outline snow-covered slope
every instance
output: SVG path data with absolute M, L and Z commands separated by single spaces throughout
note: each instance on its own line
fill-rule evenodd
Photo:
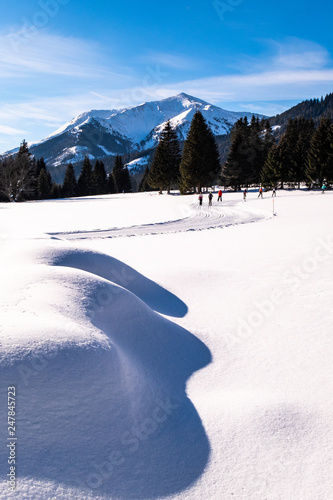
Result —
M 43 156 L 49 166 L 56 167 L 70 162 L 75 163 L 82 160 L 85 155 L 90 155 L 91 159 L 135 152 L 142 152 L 156 147 L 161 132 L 165 125 L 166 121 L 170 120 L 173 127 L 177 132 L 180 140 L 185 140 L 195 111 L 200 110 L 215 135 L 223 135 L 229 132 L 235 122 L 242 116 L 252 117 L 252 113 L 242 113 L 227 111 L 195 97 L 181 93 L 175 96 L 158 101 L 144 103 L 140 105 L 128 108 L 107 110 L 93 110 L 81 114 L 60 128 L 43 141 L 31 145 L 31 152 L 37 156 Z
M 266 193 L 261 201 L 252 189 L 245 204 L 240 193 L 224 193 L 222 204 L 214 198 L 212 210 L 205 200 L 202 212 L 225 211 L 226 217 L 234 207 L 270 213 L 270 217 L 256 223 L 235 225 L 231 219 L 228 227 L 161 234 L 154 224 L 182 218 L 188 225 L 187 210 L 197 200 L 195 196 L 159 196 L 156 192 L 0 205 L 0 302 L 1 314 L 0 337 L 0 422 L 0 498 L 36 500 L 203 500 L 241 499 L 250 500 L 331 500 L 333 487 L 332 461 L 333 451 L 333 342 L 332 338 L 333 192 L 278 191 L 273 218 L 271 193 Z M 15 386 L 17 410 L 16 445 L 16 493 L 9 492 L 9 448 L 7 392 Z M 131 237 L 67 241 L 44 233 L 132 226 Z M 151 223 L 150 231 L 144 237 L 134 226 Z
M 135 173 L 144 171 L 148 164 L 150 156 L 143 156 L 129 162 L 126 165 L 131 174 L 135 174 Z

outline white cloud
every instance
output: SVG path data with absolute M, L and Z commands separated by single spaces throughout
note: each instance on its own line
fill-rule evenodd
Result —
M 51 34 L 44 31 L 39 31 L 28 39 L 20 32 L 15 32 L 0 35 L 0 79 L 26 76 L 35 77 L 40 74 L 87 78 L 113 77 L 123 79 L 126 75 L 116 72 L 112 72 L 101 49 L 97 44 L 78 39 Z
M 0 134 L 8 135 L 10 136 L 14 136 L 21 135 L 26 133 L 27 132 L 19 129 L 4 125 L 0 125 Z M 0 141 L 3 142 L 5 141 Z
M 168 68 L 185 70 L 194 69 L 198 67 L 198 61 L 177 54 L 151 50 L 143 56 L 139 57 L 139 61 L 148 64 L 155 64 Z
M 27 123 L 39 122 L 41 124 L 57 127 L 65 121 L 70 119 L 82 112 L 94 108 L 97 103 L 96 98 L 89 98 L 89 94 L 79 94 L 75 95 L 67 95 L 50 98 L 43 98 L 31 100 L 24 102 L 0 105 L 0 119 L 3 124 L 6 121 L 16 122 L 24 120 Z
M 287 41 L 280 43 L 273 41 L 265 41 L 270 53 L 264 57 L 259 57 L 255 59 L 246 57 L 242 60 L 237 61 L 237 73 L 219 75 L 212 77 L 184 81 L 168 87 L 176 92 L 181 90 L 214 102 L 262 101 L 299 100 L 325 95 L 333 90 L 333 67 L 327 50 L 319 45 L 314 43 L 289 37 Z
M 135 81 L 132 70 L 121 62 L 113 61 L 111 56 L 97 44 L 93 42 L 51 34 L 44 30 L 38 30 L 27 38 L 22 30 L 18 32 L 0 33 L 0 77 L 2 98 L 0 102 L 0 120 L 3 132 L 17 129 L 16 140 L 19 144 L 23 135 L 28 140 L 40 140 L 77 114 L 95 107 L 100 107 L 102 100 L 92 94 L 92 90 L 107 88 L 109 93 L 114 88 L 129 87 Z M 14 132 L 6 143 L 10 149 L 15 139 Z M 29 132 L 21 131 L 22 123 Z
M 330 64 L 330 57 L 328 51 L 323 47 L 316 43 L 310 41 L 302 40 L 295 38 L 288 38 L 284 43 L 271 41 L 267 42 L 275 49 L 275 54 L 273 58 L 272 64 L 275 68 L 288 69 L 318 69 L 323 68 Z
M 243 100 L 268 101 L 303 99 L 311 98 L 331 92 L 333 88 L 333 69 L 319 70 L 283 71 L 269 71 L 258 73 L 241 75 L 225 76 L 220 76 L 189 81 L 179 82 L 174 91 L 182 90 L 188 93 L 214 102 L 225 101 L 231 102 Z

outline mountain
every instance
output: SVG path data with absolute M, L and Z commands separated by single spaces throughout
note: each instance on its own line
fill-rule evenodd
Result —
M 228 134 L 236 121 L 243 116 L 252 117 L 252 113 L 226 111 L 203 100 L 181 93 L 176 96 L 127 108 L 107 110 L 93 110 L 81 114 L 69 122 L 45 139 L 30 146 L 30 150 L 33 155 L 44 158 L 54 178 L 60 180 L 68 163 L 71 162 L 78 167 L 86 154 L 93 160 L 98 159 L 109 160 L 118 154 L 128 156 L 131 161 L 147 156 L 155 148 L 167 120 L 171 121 L 172 126 L 176 131 L 180 141 L 184 141 L 187 136 L 193 116 L 196 110 L 200 110 L 204 116 L 212 131 L 217 136 Z M 136 168 L 143 162 L 133 162 Z M 110 162 L 106 161 L 107 167 Z

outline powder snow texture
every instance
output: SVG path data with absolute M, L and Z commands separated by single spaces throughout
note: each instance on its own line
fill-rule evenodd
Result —
M 75 228 L 76 204 L 69 201 L 0 206 L 4 226 L 1 250 L 2 273 L 1 310 L 1 422 L 6 422 L 6 386 L 16 384 L 18 392 L 18 498 L 119 499 L 133 498 L 214 499 L 327 500 L 332 498 L 333 416 L 332 391 L 333 342 L 332 337 L 333 193 L 279 192 L 275 202 L 275 216 L 257 222 L 213 229 L 127 237 L 60 241 L 39 234 L 60 231 L 84 231 L 84 220 Z M 130 195 L 124 208 L 122 195 L 81 200 L 83 214 L 89 210 L 91 219 L 86 231 L 170 221 L 165 210 L 168 204 L 174 218 L 188 224 L 187 197 L 154 197 L 148 195 Z M 248 193 L 247 212 L 272 214 L 272 199 L 257 200 L 257 193 Z M 98 208 L 112 202 L 121 221 L 107 226 Z M 1 498 L 11 498 L 5 483 L 7 453 L 3 445 L 0 456 L 2 479 Z M 17 213 L 25 208 L 36 215 L 41 207 L 44 219 L 26 218 L 24 238 Z M 223 200 L 228 212 L 242 195 L 226 193 Z M 148 204 L 152 203 L 154 220 L 148 221 Z M 5 443 L 7 428 L 1 426 L 1 441 Z

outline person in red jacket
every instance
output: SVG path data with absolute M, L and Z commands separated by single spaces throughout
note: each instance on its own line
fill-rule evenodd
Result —
M 221 201 L 222 203 L 222 191 L 221 188 L 218 192 L 218 197 L 217 201 Z

